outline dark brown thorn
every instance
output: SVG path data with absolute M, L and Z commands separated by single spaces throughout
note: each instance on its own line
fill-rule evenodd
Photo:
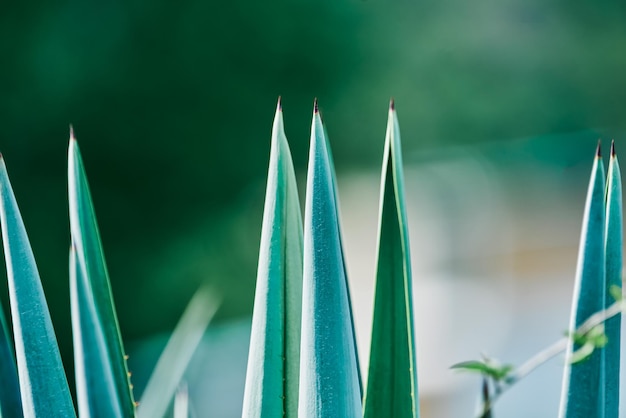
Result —
M 282 97 L 280 96 L 278 96 L 278 100 L 277 107 L 279 111 L 282 111 Z
M 614 157 L 616 156 L 615 147 L 615 142 L 613 139 L 611 142 L 611 156 Z
M 395 110 L 395 101 L 393 97 L 391 97 L 389 106 L 390 110 Z
M 314 101 L 314 112 L 315 114 L 319 113 L 318 102 L 317 98 L 315 98 Z
M 601 157 L 601 141 L 599 138 L 596 152 L 596 156 L 598 157 Z

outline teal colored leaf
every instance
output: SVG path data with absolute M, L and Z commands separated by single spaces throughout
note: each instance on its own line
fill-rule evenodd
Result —
M 349 284 L 347 270 L 345 262 L 345 256 L 340 219 L 340 206 L 335 166 L 331 148 L 329 142 L 327 131 L 325 125 L 323 125 L 327 151 L 328 151 L 329 163 L 331 170 L 331 177 L 337 212 L 336 214 L 338 229 L 338 234 L 341 251 L 341 255 L 343 262 L 344 275 L 346 279 L 346 286 L 348 302 L 348 305 L 350 309 L 350 319 L 354 341 L 355 353 L 357 365 L 357 371 L 359 379 L 359 387 L 362 398 L 363 396 L 363 388 L 361 370 L 357 344 L 356 339 L 356 332 L 354 322 L 354 317 L 352 309 L 352 304 L 351 293 L 349 288 Z
M 72 319 L 74 332 L 76 377 L 80 416 L 88 417 L 133 417 L 135 413 L 135 406 L 130 386 L 128 370 L 112 296 L 109 279 L 90 193 L 78 145 L 72 134 L 69 147 L 68 180 L 70 223 L 71 236 L 75 253 L 73 264 L 75 293 L 72 299 Z
M 65 417 L 76 417 L 49 312 L 34 257 L 6 170 L 4 160 L 0 158 L 0 220 L 2 228 L 2 236 L 6 263 L 15 347 L 23 411 L 26 418 L 44 417 L 48 418 Z
M 621 178 L 618 160 L 615 151 L 614 144 L 612 144 L 608 170 L 606 193 L 606 227 L 605 232 L 606 284 L 607 294 L 604 307 L 606 308 L 615 302 L 615 296 L 621 298 L 622 273 L 623 234 L 622 205 L 622 195 Z M 605 333 L 608 339 L 606 347 L 602 350 L 604 399 L 605 411 L 604 418 L 617 418 L 619 411 L 621 331 L 621 314 L 608 319 L 605 323 Z
M 183 383 L 179 387 L 176 392 L 174 404 L 174 418 L 189 418 L 189 396 L 187 384 Z
M 411 264 L 404 193 L 404 186 L 399 128 L 396 113 L 392 102 L 389 111 L 382 176 L 375 297 L 368 380 L 364 405 L 364 418 L 384 417 L 414 418 L 419 416 L 417 377 L 413 318 Z
M 192 358 L 207 328 L 221 303 L 210 288 L 200 288 L 189 303 L 158 360 L 142 395 L 137 412 L 138 418 L 159 418 L 165 416 L 177 389 Z
M 303 243 L 302 220 L 295 175 L 290 151 L 284 131 L 282 109 L 279 101 L 274 119 L 261 239 L 252 325 L 242 416 L 246 418 L 297 417 L 302 289 L 302 259 Z
M 604 169 L 598 146 L 597 156 L 594 160 L 584 213 L 573 298 L 571 320 L 569 329 L 571 334 L 591 315 L 603 309 L 606 295 L 605 284 L 605 241 L 604 237 L 605 221 L 605 180 Z M 571 357 L 582 347 L 571 339 L 567 351 L 563 382 L 559 418 L 603 418 L 601 378 L 602 360 L 599 350 L 594 350 L 584 362 L 572 364 Z M 582 352 L 589 351 L 588 346 Z
M 0 307 L 0 382 L 2 382 L 0 393 L 0 418 L 19 417 L 23 416 L 15 356 L 12 342 L 2 307 Z
M 76 384 L 78 410 L 81 417 L 97 416 L 101 413 L 116 417 L 122 416 L 118 402 L 112 402 L 109 396 L 100 396 L 101 385 L 109 385 L 105 394 L 114 392 L 112 371 L 107 363 L 108 359 L 105 349 L 104 337 L 97 322 L 96 309 L 84 269 L 77 260 L 75 247 L 72 243 L 70 250 L 70 296 Z
M 304 228 L 304 259 L 300 377 L 298 418 L 356 418 L 362 415 L 361 398 L 356 356 L 342 252 L 338 229 L 337 212 L 328 149 L 316 104 L 313 116 L 307 182 Z

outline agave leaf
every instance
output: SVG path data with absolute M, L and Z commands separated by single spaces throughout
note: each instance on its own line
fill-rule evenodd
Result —
M 621 296 L 621 290 L 616 293 L 613 289 L 621 289 L 622 283 L 622 253 L 623 249 L 622 202 L 621 177 L 618 161 L 615 151 L 614 144 L 612 144 L 608 170 L 606 194 L 606 227 L 605 231 L 606 285 L 607 295 L 605 299 L 605 309 L 614 302 L 614 294 Z M 619 373 L 620 365 L 621 315 L 616 315 L 605 322 L 605 333 L 608 339 L 608 344 L 601 352 L 603 363 L 603 382 L 604 392 L 605 418 L 617 418 L 619 410 L 619 398 L 620 380 Z
M 382 175 L 375 299 L 368 379 L 364 409 L 364 418 L 370 418 L 386 416 L 414 418 L 419 417 L 416 361 L 414 336 L 411 273 L 409 242 L 406 215 L 399 128 L 396 113 L 392 102 L 390 107 Z
M 219 306 L 219 302 L 211 289 L 201 287 L 192 298 L 175 328 L 164 350 L 159 359 L 142 395 L 136 415 L 140 418 L 159 418 L 165 415 L 187 367 L 202 338 L 207 327 L 211 321 Z
M 359 387 L 362 398 L 363 396 L 363 387 L 361 370 L 356 337 L 356 332 L 354 322 L 354 317 L 352 307 L 352 300 L 349 286 L 347 270 L 345 262 L 345 257 L 340 219 L 340 204 L 338 192 L 337 179 L 332 151 L 329 143 L 327 131 L 325 125 L 323 125 L 324 131 L 324 135 L 326 142 L 326 146 L 328 153 L 329 163 L 331 170 L 331 177 L 337 212 L 336 216 L 337 218 L 338 234 L 343 264 L 344 275 L 346 279 L 346 286 L 349 310 L 350 312 L 350 319 L 354 341 L 355 353 L 357 364 L 357 371 L 359 379 Z
M 77 392 L 82 394 L 79 409 L 81 416 L 102 417 L 133 417 L 135 413 L 135 406 L 131 390 L 127 365 L 111 291 L 110 283 L 92 201 L 78 145 L 72 131 L 68 155 L 68 179 L 70 227 L 75 256 L 78 305 L 73 308 L 73 317 L 74 329 L 79 332 L 75 339 L 82 349 L 82 354 L 75 355 L 75 362 L 84 362 L 76 367 L 77 373 L 83 373 L 76 381 L 88 384 L 89 388 L 77 388 Z
M 605 298 L 605 262 L 604 241 L 605 217 L 605 178 L 599 144 L 598 149 L 593 165 L 584 214 L 574 291 L 570 328 L 571 335 L 591 315 L 603 309 Z M 571 339 L 567 351 L 563 382 L 559 418 L 598 418 L 603 416 L 601 380 L 601 356 L 598 350 L 594 350 L 586 361 L 576 364 L 571 363 L 572 356 L 582 347 Z
M 248 363 L 242 416 L 250 418 L 276 417 L 297 418 L 302 288 L 302 222 L 295 175 L 289 148 L 284 132 L 281 106 L 279 101 L 274 121 L 261 241 Z
M 299 418 L 352 418 L 361 416 L 361 399 L 354 343 L 340 240 L 338 234 L 337 213 L 328 150 L 316 104 L 313 117 L 307 182 L 304 231 L 304 258 L 301 359 L 300 365 Z
M 174 418 L 189 418 L 189 397 L 188 388 L 186 383 L 182 383 L 179 387 L 176 392 L 174 404 Z
M 2 308 L 0 306 L 0 382 L 2 382 L 2 387 L 0 390 L 0 418 L 19 417 L 23 416 L 15 356 L 12 343 L 10 338 L 9 331 Z
M 34 257 L 6 170 L 4 161 L 0 156 L 0 217 L 9 288 L 10 303 L 23 412 L 26 418 L 45 417 L 76 417 L 56 339 Z
M 121 417 L 122 413 L 118 402 L 112 402 L 109 393 L 115 393 L 111 368 L 107 364 L 108 360 L 103 334 L 99 325 L 93 296 L 84 269 L 77 260 L 75 247 L 72 243 L 70 250 L 70 297 L 72 324 L 77 400 L 78 408 L 80 417 L 103 416 Z

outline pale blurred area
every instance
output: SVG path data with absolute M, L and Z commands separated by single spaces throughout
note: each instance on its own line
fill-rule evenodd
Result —
M 482 353 L 508 363 L 518 365 L 563 336 L 568 324 L 585 195 L 598 132 L 515 140 L 471 147 L 453 147 L 434 153 L 405 154 L 405 175 L 408 217 L 412 259 L 421 416 L 427 418 L 474 417 L 480 385 L 479 377 L 449 370 L 453 363 L 480 358 Z M 366 381 L 373 303 L 380 172 L 367 169 L 338 173 L 342 226 L 362 370 Z M 222 323 L 210 328 L 187 374 L 193 407 L 201 417 L 232 418 L 240 416 L 249 336 L 249 319 Z M 558 411 L 563 361 L 561 356 L 545 364 L 502 396 L 495 408 L 496 418 L 555 417 Z M 156 359 L 164 338 L 137 346 L 131 358 Z M 148 366 L 135 371 L 139 376 L 147 374 Z M 137 386 L 141 392 L 141 377 L 137 377 Z

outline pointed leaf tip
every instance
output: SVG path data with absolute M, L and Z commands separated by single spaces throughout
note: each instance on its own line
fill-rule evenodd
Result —
M 282 96 L 278 96 L 277 106 L 277 110 L 280 111 L 282 111 Z
M 314 100 L 314 112 L 315 114 L 319 113 L 318 103 L 318 99 L 316 97 Z
M 72 124 L 70 124 L 69 127 L 70 136 L 70 140 L 75 140 L 74 129 Z
M 601 141 L 599 138 L 596 152 L 596 156 L 598 157 L 601 157 Z
M 611 157 L 615 157 L 616 156 L 615 147 L 615 142 L 613 139 L 611 142 Z
M 395 101 L 393 97 L 390 99 L 390 103 L 389 106 L 390 110 L 394 111 L 395 109 Z

